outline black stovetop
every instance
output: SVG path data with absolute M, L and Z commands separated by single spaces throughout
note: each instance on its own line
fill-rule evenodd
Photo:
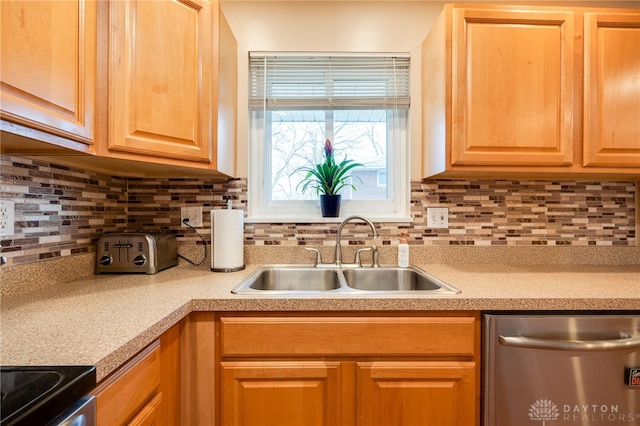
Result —
M 52 420 L 83 396 L 87 394 L 96 384 L 95 366 L 54 366 L 50 367 L 2 366 L 0 370 L 1 395 L 0 426 L 37 425 L 43 425 Z

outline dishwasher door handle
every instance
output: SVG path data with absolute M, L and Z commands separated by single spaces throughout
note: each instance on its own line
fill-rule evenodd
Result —
M 609 340 L 562 340 L 548 339 L 520 336 L 499 336 L 499 341 L 501 345 L 524 348 L 552 350 L 577 351 L 600 351 L 630 349 L 640 347 L 640 337 L 622 334 L 621 337 Z

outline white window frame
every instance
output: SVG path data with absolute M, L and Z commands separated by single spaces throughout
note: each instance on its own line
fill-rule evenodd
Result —
M 388 222 L 412 222 L 410 214 L 410 185 L 409 132 L 410 124 L 409 119 L 410 109 L 390 110 L 388 125 L 387 175 L 389 179 L 387 188 L 388 200 L 342 200 L 339 218 L 322 218 L 318 200 L 267 200 L 268 190 L 266 186 L 269 181 L 267 174 L 270 158 L 266 156 L 270 146 L 269 135 L 265 133 L 270 124 L 264 120 L 269 113 L 266 109 L 260 110 L 254 109 L 249 112 L 249 161 L 248 184 L 248 208 L 246 221 L 256 223 L 307 223 L 340 222 L 346 217 L 355 214 L 364 215 L 371 219 Z

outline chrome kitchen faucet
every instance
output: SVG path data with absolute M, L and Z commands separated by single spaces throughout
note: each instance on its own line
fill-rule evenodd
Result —
M 372 232 L 373 240 L 377 239 L 377 233 L 374 224 L 368 219 L 362 216 L 353 215 L 343 220 L 339 226 L 337 231 L 335 253 L 335 265 L 339 267 L 342 266 L 341 237 L 341 233 L 344 226 L 349 222 L 353 220 L 360 220 L 366 223 L 371 228 Z M 372 265 L 374 267 L 379 267 L 379 257 L 377 249 L 375 245 L 372 245 L 370 249 L 372 253 L 373 260 Z M 355 263 L 360 263 L 359 258 L 359 254 L 360 250 L 357 251 Z

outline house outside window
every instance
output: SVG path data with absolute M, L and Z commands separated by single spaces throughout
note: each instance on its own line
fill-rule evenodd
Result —
M 348 158 L 364 165 L 351 171 L 352 183 L 357 189 L 345 188 L 342 193 L 341 218 L 353 214 L 361 214 L 380 220 L 407 220 L 409 207 L 408 115 L 409 111 L 409 73 L 410 59 L 408 54 L 349 55 L 251 52 L 249 76 L 250 138 L 250 162 L 248 219 L 254 221 L 312 222 L 321 221 L 318 194 L 310 191 L 302 194 L 300 183 L 305 174 L 294 172 L 300 167 L 311 166 L 324 161 L 324 141 L 330 139 L 334 147 L 336 162 Z

